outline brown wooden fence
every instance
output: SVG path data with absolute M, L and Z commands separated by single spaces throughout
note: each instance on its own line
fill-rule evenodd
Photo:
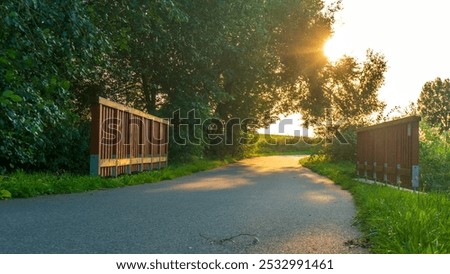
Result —
M 90 175 L 113 176 L 157 169 L 167 166 L 168 160 L 168 149 L 169 123 L 168 121 L 132 108 L 110 101 L 103 98 L 99 98 L 97 103 L 91 106 L 92 120 L 92 128 L 90 150 Z
M 358 176 L 377 181 L 384 182 L 409 188 L 417 188 L 419 184 L 419 125 L 420 117 L 416 116 L 409 117 L 380 124 L 363 128 L 357 130 L 357 170 Z

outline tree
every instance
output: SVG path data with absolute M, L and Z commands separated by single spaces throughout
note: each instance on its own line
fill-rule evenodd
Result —
M 286 94 L 284 87 L 295 85 L 301 74 L 313 79 L 317 76 L 316 72 L 327 63 L 322 51 L 323 45 L 330 34 L 332 21 L 330 12 L 323 12 L 324 4 L 319 0 L 262 1 L 258 0 L 218 1 L 202 1 L 168 0 L 152 2 L 137 0 L 133 1 L 117 1 L 112 4 L 107 1 L 95 1 L 91 4 L 97 13 L 96 22 L 112 41 L 113 49 L 109 56 L 111 66 L 106 69 L 106 80 L 94 85 L 109 98 L 126 103 L 155 114 L 167 116 L 178 110 L 184 115 L 194 108 L 199 119 L 215 118 L 225 122 L 235 118 L 255 118 L 253 123 L 245 124 L 235 137 L 239 139 L 243 133 L 270 124 L 282 110 L 276 105 Z M 220 149 L 233 154 L 238 147 L 228 146 Z M 180 155 L 189 151 L 187 145 L 174 153 Z M 205 129 L 196 128 L 200 131 L 197 136 L 205 134 Z M 176 149 L 176 145 L 172 145 L 170 149 Z
M 380 75 L 375 72 L 378 59 L 376 55 L 361 67 L 349 59 L 334 67 L 329 65 L 323 53 L 323 45 L 332 33 L 333 16 L 339 5 L 326 7 L 323 0 L 240 0 L 230 1 L 162 0 L 157 1 L 141 0 L 95 1 L 73 0 L 61 1 L 7 0 L 1 5 L 0 44 L 0 99 L 0 133 L 5 137 L 0 140 L 0 161 L 25 166 L 41 167 L 58 157 L 58 152 L 71 155 L 62 144 L 75 136 L 83 136 L 77 124 L 89 119 L 88 108 L 94 98 L 103 96 L 153 114 L 168 117 L 178 111 L 183 119 L 178 122 L 189 123 L 188 128 L 198 121 L 212 120 L 226 122 L 230 120 L 252 118 L 233 131 L 233 146 L 216 147 L 216 153 L 237 155 L 242 152 L 239 140 L 257 128 L 267 126 L 281 113 L 301 110 L 312 123 L 328 108 L 337 106 L 348 98 L 365 96 L 367 100 L 363 106 L 368 113 L 376 108 L 372 97 L 379 84 L 374 79 Z M 204 156 L 205 149 L 213 146 L 211 139 L 179 146 L 174 139 L 171 147 L 172 159 Z M 211 128 L 197 126 L 194 133 L 174 126 L 172 136 L 205 137 Z M 358 117 L 363 115 L 358 109 L 342 106 L 338 111 L 338 116 Z M 185 118 L 194 109 L 195 116 Z M 218 128 L 224 135 L 228 128 Z M 59 134 L 65 134 L 63 138 L 56 138 Z
M 369 50 L 365 61 L 361 63 L 352 57 L 346 56 L 334 63 L 326 65 L 320 72 L 318 89 L 321 93 L 321 101 L 312 101 L 317 105 L 315 110 L 311 104 L 310 97 L 307 92 L 302 98 L 306 101 L 299 101 L 299 107 L 306 122 L 315 126 L 317 135 L 326 138 L 327 141 L 322 148 L 325 155 L 331 159 L 336 160 L 354 160 L 356 144 L 356 137 L 355 128 L 373 123 L 375 114 L 380 113 L 384 110 L 385 104 L 378 99 L 378 92 L 384 81 L 384 74 L 387 68 L 385 59 L 383 55 L 375 53 Z M 301 88 L 308 88 L 308 84 L 304 83 Z M 323 109 L 323 112 L 317 112 L 317 108 Z
M 346 56 L 334 64 L 328 66 L 324 72 L 325 79 L 324 82 L 325 96 L 328 100 L 327 108 L 332 108 L 333 120 L 340 121 L 342 127 L 349 125 L 358 126 L 369 124 L 373 114 L 382 112 L 386 105 L 378 99 L 378 92 L 384 82 L 384 74 L 387 69 L 387 64 L 383 55 L 367 50 L 366 60 L 362 63 L 358 63 L 354 58 Z
M 292 91 L 302 79 L 306 79 L 310 82 L 314 82 L 318 71 L 325 66 L 326 62 L 322 49 L 325 42 L 331 33 L 332 13 L 323 13 L 324 7 L 323 1 L 305 1 L 291 0 L 289 1 L 275 1 L 267 2 L 261 5 L 260 1 L 247 1 L 241 5 L 231 6 L 226 16 L 228 20 L 223 23 L 227 26 L 223 41 L 224 48 L 217 64 L 220 73 L 219 79 L 222 83 L 222 89 L 226 96 L 216 103 L 215 115 L 225 120 L 235 117 L 246 118 L 254 118 L 255 122 L 251 125 L 243 125 L 247 131 L 261 127 L 267 126 L 277 118 L 279 113 L 292 110 L 292 105 L 280 103 L 284 100 L 288 102 Z M 235 138 L 239 139 L 243 136 L 236 131 Z M 316 98 L 315 90 L 310 89 L 312 97 Z M 251 14 L 251 16 L 240 16 L 240 14 Z M 231 147 L 225 149 L 232 151 Z
M 384 74 L 387 68 L 386 62 L 384 56 L 369 50 L 365 61 L 359 63 L 354 57 L 346 56 L 334 63 L 325 65 L 318 72 L 314 81 L 302 78 L 300 83 L 296 87 L 296 91 L 292 93 L 294 96 L 290 103 L 301 112 L 306 124 L 319 126 L 326 122 L 339 123 L 341 128 L 352 126 L 360 126 L 370 124 L 373 115 L 380 112 L 384 109 L 385 104 L 378 99 L 378 92 L 384 82 Z M 287 97 L 288 100 L 293 97 Z
M 438 127 L 441 133 L 449 132 L 450 126 L 450 79 L 443 80 L 439 77 L 432 81 L 426 82 L 423 87 L 420 95 L 418 101 L 418 108 L 420 113 L 426 120 L 429 124 L 433 126 Z

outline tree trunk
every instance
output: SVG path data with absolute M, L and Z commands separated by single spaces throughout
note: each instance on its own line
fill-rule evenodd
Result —
M 145 107 L 148 113 L 154 114 L 154 113 L 156 109 L 156 90 L 152 88 L 151 83 L 150 77 L 147 75 L 143 74 L 141 75 L 142 81 L 142 83 L 144 98 Z

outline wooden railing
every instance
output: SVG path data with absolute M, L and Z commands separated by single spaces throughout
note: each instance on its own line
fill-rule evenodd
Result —
M 420 117 L 415 116 L 405 118 L 388 122 L 373 126 L 362 128 L 357 131 L 357 164 L 356 168 L 359 177 L 392 184 L 414 189 L 419 186 L 419 125 Z
M 104 176 L 117 176 L 121 174 L 126 174 L 157 169 L 167 166 L 168 160 L 168 150 L 169 122 L 163 119 L 123 105 L 110 101 L 100 97 L 97 103 L 93 104 L 91 108 L 92 118 L 92 125 L 90 149 L 90 174 Z

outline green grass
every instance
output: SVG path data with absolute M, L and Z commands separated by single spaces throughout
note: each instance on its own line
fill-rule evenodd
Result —
M 305 137 L 299 137 L 279 135 L 269 135 L 259 134 L 258 137 L 258 142 L 250 147 L 249 147 L 247 155 L 252 156 L 260 156 L 283 155 L 308 155 L 312 154 L 314 146 L 311 144 L 317 141 L 311 138 Z
M 106 178 L 66 174 L 58 175 L 50 173 L 28 173 L 20 171 L 4 176 L 0 176 L 0 199 L 21 198 L 28 198 L 42 195 L 63 194 L 82 192 L 104 189 L 122 187 L 147 183 L 151 183 L 168 180 L 225 165 L 236 160 L 232 159 L 220 160 L 200 159 L 186 164 L 170 165 L 166 168 L 159 170 L 130 175 L 125 175 L 114 178 Z M 311 146 L 307 144 L 297 137 L 281 136 L 271 136 L 270 139 L 264 135 L 260 135 L 258 143 L 248 147 L 247 157 L 274 155 L 290 155 L 309 154 Z
M 409 254 L 430 253 L 450 253 L 450 196 L 446 192 L 421 194 L 403 191 L 385 186 L 364 184 L 354 180 L 354 164 L 347 162 L 333 163 L 317 157 L 302 159 L 300 163 L 316 172 L 328 177 L 345 189 L 351 192 L 354 198 L 357 209 L 357 214 L 355 222 L 360 228 L 364 234 L 363 242 L 367 243 L 372 253 L 392 253 L 396 254 L 403 253 Z
M 233 159 L 223 160 L 214 160 L 200 159 L 187 164 L 171 165 L 164 169 L 130 175 L 125 175 L 114 178 L 105 178 L 67 174 L 57 175 L 49 173 L 33 173 L 31 174 L 20 171 L 14 173 L 7 176 L 0 176 L 0 199 L 17 198 L 27 198 L 42 195 L 73 193 L 120 187 L 170 180 L 179 177 L 225 165 L 234 161 Z

